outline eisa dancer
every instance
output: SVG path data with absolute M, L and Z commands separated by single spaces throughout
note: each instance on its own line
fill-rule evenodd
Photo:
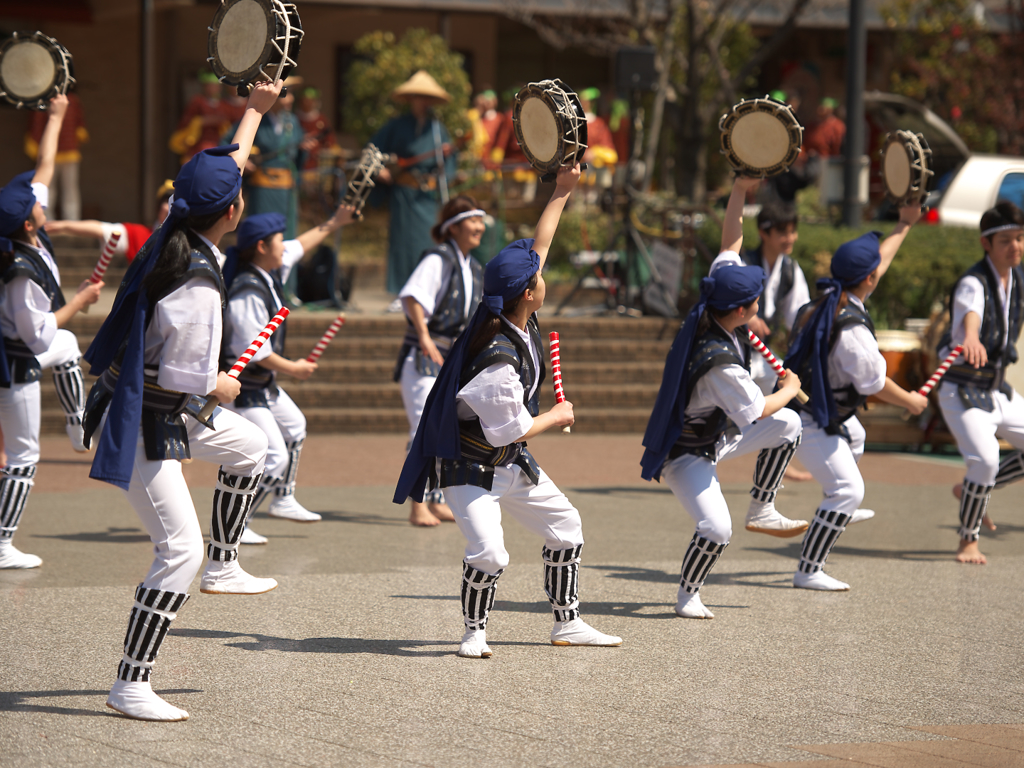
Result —
M 724 265 L 702 281 L 700 299 L 684 321 L 668 354 L 659 393 L 643 440 L 642 477 L 647 480 L 665 478 L 666 483 L 696 523 L 696 530 L 684 556 L 675 612 L 680 618 L 711 619 L 714 615 L 702 602 L 699 590 L 729 542 L 732 531 L 730 513 L 717 477 L 717 462 L 758 450 L 749 519 L 760 521 L 763 532 L 784 537 L 798 535 L 808 524 L 783 518 L 773 505 L 785 471 L 801 439 L 800 418 L 785 407 L 800 389 L 800 379 L 790 371 L 780 382 L 782 389 L 766 397 L 750 375 L 750 348 L 744 327 L 757 313 L 766 274 L 761 267 Z M 740 429 L 740 435 L 727 436 L 730 421 Z
M 283 240 L 288 221 L 281 213 L 263 213 L 248 217 L 239 227 L 235 246 L 228 249 L 224 272 L 228 303 L 225 318 L 222 366 L 226 371 L 244 351 L 249 343 L 283 306 L 283 288 L 293 267 L 309 252 L 316 249 L 328 235 L 352 221 L 352 208 L 340 206 L 329 220 L 291 240 Z M 307 380 L 319 366 L 304 359 L 292 361 L 284 356 L 287 327 L 286 321 L 269 342 L 258 350 L 238 377 L 242 392 L 229 407 L 259 427 L 267 436 L 269 443 L 264 473 L 249 514 L 254 513 L 265 497 L 272 496 L 268 513 L 272 517 L 301 522 L 319 522 L 321 516 L 304 508 L 294 497 L 301 449 L 306 436 L 306 417 L 277 381 L 278 373 L 302 381 Z M 242 544 L 264 544 L 266 538 L 247 528 L 242 537 Z
M 470 252 L 479 246 L 485 229 L 484 212 L 473 197 L 458 195 L 445 204 L 430 234 L 438 245 L 423 252 L 418 264 L 399 294 L 408 324 L 394 372 L 394 380 L 400 382 L 403 401 L 410 427 L 410 444 L 415 435 L 426 400 L 451 346 L 465 328 L 479 306 L 483 282 L 483 268 Z M 436 489 L 426 494 L 426 503 L 412 500 L 409 521 L 415 526 L 434 526 L 454 519 L 440 490 Z
M 579 569 L 583 539 L 580 515 L 528 453 L 526 440 L 551 428 L 573 424 L 572 404 L 558 403 L 548 413 L 538 414 L 538 389 L 544 377 L 543 349 L 536 316 L 545 299 L 545 285 L 541 272 L 562 211 L 581 173 L 578 166 L 559 170 L 555 191 L 538 222 L 535 240 L 519 240 L 505 247 L 485 268 L 482 302 L 467 328 L 453 346 L 429 396 L 393 500 L 402 505 L 408 497 L 421 498 L 428 479 L 443 488 L 460 530 L 466 539 L 461 595 L 465 631 L 458 653 L 465 658 L 491 657 L 485 631 L 498 580 L 510 560 L 502 539 L 501 515 L 503 511 L 543 538 L 544 585 L 556 621 L 550 637 L 553 645 L 620 646 L 622 639 L 598 632 L 581 619 L 578 599 Z
M 855 414 L 870 394 L 919 415 L 927 405 L 927 399 L 916 392 L 907 392 L 886 375 L 886 363 L 879 350 L 873 324 L 864 304 L 888 269 L 907 233 L 922 214 L 919 201 L 900 208 L 900 220 L 890 236 L 880 243 L 878 232 L 871 232 L 839 246 L 831 261 L 832 278 L 822 278 L 817 285 L 825 295 L 801 308 L 785 362 L 801 376 L 810 399 L 806 405 L 790 404 L 802 413 L 803 437 L 796 455 L 822 487 L 824 497 L 805 536 L 793 587 L 827 591 L 848 591 L 849 585 L 824 573 L 823 567 L 830 551 L 846 527 L 855 520 L 866 489 L 857 465 L 864 449 L 866 433 Z
M 213 411 L 214 431 L 195 419 L 197 395 L 213 396 L 226 403 L 238 397 L 240 384 L 219 369 L 225 289 L 221 273 L 218 243 L 225 234 L 235 229 L 242 214 L 241 174 L 261 118 L 276 100 L 281 86 L 259 82 L 251 94 L 233 145 L 198 152 L 180 171 L 175 182 L 175 198 L 168 217 L 130 266 L 108 317 L 86 355 L 100 379 L 91 391 L 86 414 L 86 440 L 98 429 L 99 442 L 90 476 L 122 487 L 154 543 L 155 558 L 148 574 L 137 588 L 116 680 L 106 704 L 132 718 L 164 721 L 185 720 L 189 714 L 163 700 L 150 688 L 151 669 L 171 622 L 189 597 L 186 591 L 203 563 L 203 535 L 181 468 L 180 459 L 196 458 L 221 465 L 212 503 L 211 536 L 200 592 L 226 594 L 260 594 L 278 586 L 274 579 L 252 577 L 237 564 L 238 543 L 263 471 L 268 442 L 264 433 L 251 422 L 223 408 Z
M 7 465 L 0 470 L 0 569 L 22 569 L 39 567 L 43 561 L 37 556 L 19 551 L 12 543 L 30 493 L 40 456 L 39 441 L 41 397 L 40 382 L 43 368 L 51 368 L 61 406 L 65 414 L 66 430 L 76 451 L 84 452 L 82 419 L 85 397 L 78 342 L 73 333 L 62 327 L 78 312 L 98 300 L 101 284 L 84 282 L 70 301 L 65 302 L 52 246 L 44 230 L 48 197 L 47 185 L 53 176 L 58 137 L 67 105 L 67 96 L 62 95 L 52 98 L 35 170 L 17 175 L 0 192 L 0 329 L 4 338 L 0 347 L 0 426 L 6 439 Z
M 1002 202 L 983 214 L 980 224 L 984 257 L 961 276 L 952 289 L 950 330 L 939 343 L 939 356 L 945 356 L 956 343 L 964 346 L 962 356 L 948 369 L 939 388 L 938 400 L 945 421 L 954 436 L 967 465 L 960 498 L 960 542 L 956 557 L 959 562 L 983 564 L 987 561 L 978 546 L 980 528 L 992 490 L 1024 477 L 1024 401 L 1006 380 L 1006 367 L 1018 361 L 1017 343 L 1024 318 L 1024 271 L 1020 268 L 1024 245 L 1024 212 L 1010 202 Z M 998 439 L 1007 439 L 1016 449 L 1000 462 Z

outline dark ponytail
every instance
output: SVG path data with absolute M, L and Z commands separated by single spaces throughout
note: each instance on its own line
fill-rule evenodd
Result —
M 151 304 L 155 302 L 165 288 L 182 278 L 189 269 L 191 248 L 187 238 L 187 231 L 205 232 L 209 230 L 223 217 L 227 214 L 230 207 L 238 203 L 237 195 L 234 200 L 221 210 L 212 214 L 197 216 L 191 216 L 173 223 L 174 228 L 168 234 L 163 247 L 151 271 L 144 279 L 142 285 Z M 172 220 L 168 219 L 163 226 L 172 226 Z
M 474 334 L 468 345 L 465 360 L 472 361 L 486 347 L 501 330 L 501 320 L 495 313 L 488 311 L 487 315 Z M 526 290 L 535 290 L 538 284 L 539 272 L 533 275 L 524 291 L 504 307 L 501 314 L 507 317 L 515 312 L 523 298 Z

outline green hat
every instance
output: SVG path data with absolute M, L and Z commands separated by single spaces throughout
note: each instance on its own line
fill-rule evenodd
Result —
M 211 71 L 204 70 L 199 73 L 198 78 L 199 83 L 204 84 L 219 83 L 218 77 Z
M 777 101 L 785 103 L 787 100 L 787 96 L 786 92 L 780 89 L 776 89 L 769 93 L 769 97 Z
M 308 87 L 302 90 L 302 95 L 307 98 L 311 98 L 315 99 L 320 97 L 320 92 L 318 88 L 312 87 Z
M 579 93 L 580 100 L 594 101 L 600 98 L 601 94 L 600 90 L 596 87 L 584 88 Z
M 490 99 L 498 98 L 495 92 L 496 91 L 489 89 L 483 91 L 480 95 L 485 98 Z
M 826 97 L 821 100 L 820 105 L 824 107 L 834 109 L 838 107 L 838 101 L 835 99 L 830 97 Z

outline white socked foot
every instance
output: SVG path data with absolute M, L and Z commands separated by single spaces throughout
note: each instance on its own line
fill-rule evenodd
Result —
M 39 567 L 42 563 L 42 559 L 35 555 L 22 552 L 15 547 L 10 539 L 0 540 L 0 569 L 30 569 Z
M 141 720 L 170 722 L 187 720 L 189 716 L 188 712 L 172 705 L 160 697 L 153 691 L 149 682 L 132 682 L 117 680 L 108 695 L 107 706 L 128 717 Z
M 869 520 L 875 516 L 875 511 L 868 509 L 856 509 L 852 515 L 851 519 L 846 524 L 847 527 L 851 525 Z
M 775 509 L 774 502 L 759 502 L 752 500 L 746 516 L 746 530 L 784 538 L 794 537 L 806 531 L 809 526 L 809 522 L 805 520 L 792 520 L 785 517 Z
M 250 595 L 261 594 L 275 589 L 278 585 L 276 579 L 254 577 L 242 569 L 237 560 L 228 562 L 214 561 L 208 561 L 207 565 L 201 580 L 200 591 L 207 594 L 229 594 Z
M 240 539 L 240 544 L 251 545 L 264 545 L 268 543 L 267 537 L 257 533 L 248 526 L 246 526 Z
M 73 450 L 79 453 L 88 453 L 90 449 L 85 446 L 84 441 L 84 428 L 81 423 L 73 424 L 66 424 L 66 431 L 69 437 Z
M 488 658 L 492 656 L 492 652 L 486 642 L 486 634 L 485 630 L 467 630 L 462 638 L 458 654 L 458 656 L 466 658 Z
M 797 588 L 824 591 L 848 591 L 851 587 L 846 583 L 827 575 L 822 569 L 810 574 L 799 571 L 794 574 L 793 586 Z
M 581 619 L 578 618 L 568 622 L 555 622 L 551 635 L 551 644 L 559 646 L 596 646 L 613 647 L 622 645 L 622 638 L 615 636 L 607 635 L 596 630 Z
M 285 497 L 276 498 L 271 504 L 268 511 L 268 515 L 275 518 L 291 520 L 297 522 L 316 522 L 322 520 L 322 515 L 306 510 L 295 498 L 293 494 Z
M 684 589 L 680 588 L 677 599 L 675 610 L 676 615 L 682 618 L 703 619 L 710 619 L 714 618 L 714 614 L 702 603 L 699 592 L 693 593 L 686 592 Z

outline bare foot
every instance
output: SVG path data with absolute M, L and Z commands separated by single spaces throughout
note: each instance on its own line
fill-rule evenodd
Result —
M 430 512 L 438 521 L 445 522 L 454 522 L 455 520 L 454 516 L 448 504 L 431 502 L 427 505 Z
M 811 473 L 795 467 L 791 463 L 786 469 L 784 475 L 784 479 L 796 482 L 805 482 L 812 479 Z
M 973 541 L 961 540 L 956 556 L 957 562 L 972 564 L 987 564 L 987 558 L 980 552 L 977 541 Z
M 411 501 L 411 509 L 409 519 L 410 524 L 414 526 L 427 527 L 440 525 L 440 520 L 432 514 L 427 503 Z
M 983 516 L 982 523 L 988 530 L 993 531 L 997 530 L 997 526 L 986 512 Z M 955 497 L 959 500 L 962 498 L 962 484 L 958 484 L 953 487 L 952 492 Z

